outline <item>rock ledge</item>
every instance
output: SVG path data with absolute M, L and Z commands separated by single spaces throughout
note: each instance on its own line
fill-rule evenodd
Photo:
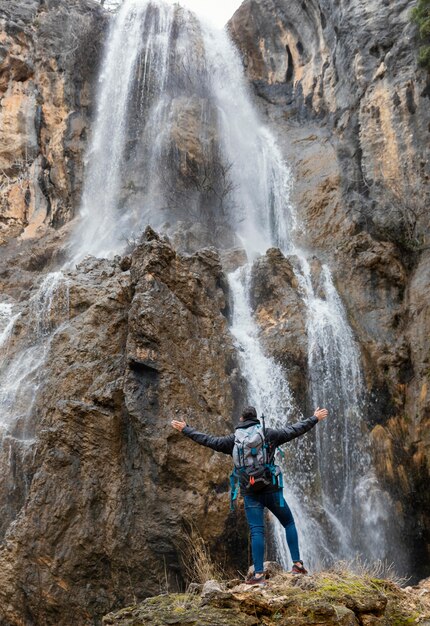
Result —
M 402 589 L 392 581 L 375 578 L 369 575 L 358 576 L 349 572 L 322 572 L 311 576 L 296 577 L 286 573 L 281 573 L 270 579 L 264 587 L 249 587 L 236 581 L 218 583 L 211 581 L 211 593 L 205 593 L 208 583 L 204 585 L 202 595 L 190 593 L 182 594 L 167 594 L 149 598 L 142 603 L 107 615 L 103 620 L 104 626 L 142 626 L 148 624 L 155 626 L 173 625 L 180 626 L 273 626 L 277 625 L 294 626 L 316 625 L 335 626 L 405 626 L 415 624 L 430 626 L 430 595 L 427 581 L 415 588 Z

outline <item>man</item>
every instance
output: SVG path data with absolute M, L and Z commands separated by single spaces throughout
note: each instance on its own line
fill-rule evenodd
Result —
M 264 584 L 265 576 L 263 564 L 264 558 L 264 509 L 268 508 L 277 518 L 285 529 L 287 541 L 293 563 L 292 574 L 306 574 L 307 572 L 300 557 L 297 532 L 293 516 L 290 509 L 283 496 L 280 470 L 273 463 L 274 458 L 277 447 L 308 432 L 320 421 L 327 417 L 328 411 L 318 407 L 312 416 L 304 420 L 280 429 L 263 428 L 260 437 L 264 445 L 259 447 L 265 448 L 266 465 L 273 469 L 273 479 L 265 482 L 258 492 L 254 493 L 241 480 L 241 492 L 244 496 L 246 517 L 250 528 L 251 538 L 251 548 L 254 565 L 254 575 L 245 582 L 252 585 Z M 242 429 L 253 433 L 260 430 L 260 424 L 255 407 L 246 407 L 241 414 L 240 423 L 236 428 L 235 433 L 225 436 L 218 437 L 199 432 L 187 425 L 185 421 L 172 420 L 171 425 L 197 443 L 223 453 L 233 456 L 237 470 L 240 456 L 237 451 L 246 436 Z M 253 446 L 252 454 L 258 455 L 259 451 Z M 252 486 L 255 482 L 255 479 L 252 475 L 249 480 Z M 259 476 L 257 470 L 254 476 Z

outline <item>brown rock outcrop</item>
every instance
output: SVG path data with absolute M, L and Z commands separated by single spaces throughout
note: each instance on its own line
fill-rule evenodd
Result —
M 186 520 L 191 518 L 220 559 L 230 544 L 243 541 L 228 514 L 228 461 L 190 442 L 171 428 L 170 420 L 179 414 L 201 429 L 230 432 L 241 385 L 224 311 L 228 295 L 218 256 L 211 248 L 182 259 L 168 243 L 149 230 L 145 242 L 137 246 L 128 259 L 110 261 L 88 258 L 65 277 L 68 286 L 57 291 L 46 321 L 54 331 L 42 366 L 43 378 L 31 417 L 11 423 L 1 451 L 3 528 L 6 532 L 0 551 L 0 624 L 92 624 L 113 607 L 159 592 L 165 586 L 173 590 L 182 584 L 181 541 Z M 31 310 L 24 309 L 9 344 L 9 359 L 18 354 L 35 320 Z M 12 506 L 8 480 L 14 487 L 16 496 Z M 25 485 L 14 478 L 14 473 L 25 477 Z M 23 453 L 23 434 L 27 445 Z
M 307 374 L 307 361 L 306 310 L 303 300 L 299 293 L 299 285 L 292 265 L 296 259 L 285 258 L 278 249 L 268 249 L 266 256 L 259 258 L 254 264 L 252 272 L 251 302 L 255 313 L 256 319 L 262 329 L 261 338 L 268 353 L 280 363 L 288 374 L 288 380 L 297 403 L 303 410 L 307 403 L 306 390 L 303 384 L 303 380 Z
M 98 3 L 91 0 L 74 0 L 66 4 L 48 0 L 44 3 L 33 0 L 23 3 L 18 0 L 3 0 L 0 4 L 0 204 L 0 243 L 20 234 L 23 238 L 39 236 L 50 226 L 57 227 L 72 218 L 81 194 L 83 159 L 93 102 L 95 80 L 107 22 L 107 14 Z

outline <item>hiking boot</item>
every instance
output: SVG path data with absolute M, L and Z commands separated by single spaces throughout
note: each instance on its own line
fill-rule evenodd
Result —
M 291 572 L 294 575 L 304 575 L 308 574 L 308 571 L 304 568 L 303 563 L 302 561 L 299 561 L 295 563 L 294 562 Z
M 250 585 L 265 585 L 266 583 L 266 578 L 264 573 L 260 575 L 254 575 L 246 580 L 245 579 L 245 584 Z

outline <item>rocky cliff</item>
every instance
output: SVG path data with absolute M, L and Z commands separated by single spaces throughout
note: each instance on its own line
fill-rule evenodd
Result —
M 301 243 L 328 261 L 362 350 L 369 397 L 368 415 L 379 473 L 396 496 L 399 514 L 407 520 L 405 530 L 416 551 L 416 562 L 429 562 L 421 553 L 429 543 L 429 505 L 427 485 L 430 459 L 429 337 L 430 333 L 428 282 L 430 262 L 428 230 L 429 182 L 430 76 L 417 66 L 416 28 L 410 21 L 411 3 L 405 0 L 384 3 L 338 2 L 315 0 L 306 3 L 282 0 L 245 0 L 228 24 L 232 36 L 241 52 L 247 74 L 253 86 L 259 107 L 275 131 L 293 172 L 295 182 L 293 191 L 301 222 L 297 235 Z M 266 347 L 277 357 L 290 364 L 293 351 L 295 363 L 303 363 L 303 331 L 289 336 L 295 338 L 284 347 L 270 338 L 282 334 L 283 319 L 271 325 Z M 300 313 L 288 304 L 289 326 L 300 326 Z M 279 281 L 290 284 L 284 269 L 277 272 Z M 268 319 L 260 318 L 266 336 Z
M 221 458 L 180 438 L 168 425 L 171 417 L 184 411 L 196 427 L 221 434 L 230 431 L 245 391 L 228 325 L 229 295 L 220 258 L 213 248 L 182 257 L 168 241 L 150 232 L 123 257 L 110 261 L 89 258 L 59 277 L 49 303 L 39 290 L 48 272 L 61 266 L 82 189 L 83 158 L 95 105 L 97 70 L 109 16 L 92 0 L 0 1 L 0 176 L 0 285 L 3 301 L 12 302 L 20 315 L 8 340 L 6 358 L 12 374 L 29 355 L 34 361 L 31 383 L 37 397 L 14 390 L 21 413 L 12 431 L 3 438 L 0 459 L 0 624 L 98 624 L 104 613 L 167 589 L 181 589 L 185 578 L 180 541 L 191 514 L 215 556 L 229 567 L 244 568 L 244 562 L 232 562 L 232 555 L 247 555 L 242 515 L 233 520 L 228 513 L 228 471 Z M 257 104 L 273 129 L 295 176 L 294 196 L 301 218 L 300 241 L 330 263 L 362 352 L 369 395 L 368 419 L 378 472 L 394 497 L 405 542 L 410 547 L 417 576 L 428 575 L 429 515 L 429 285 L 430 258 L 427 245 L 429 89 L 427 75 L 416 67 L 414 34 L 405 0 L 379 4 L 325 0 L 246 0 L 230 23 L 230 30 L 242 54 Z M 252 302 L 266 348 L 287 369 L 297 400 L 306 406 L 307 341 L 303 305 L 290 259 L 273 249 L 255 263 L 252 278 Z M 177 129 L 180 161 L 193 163 L 194 134 L 183 136 L 194 114 L 191 106 Z M 190 228 L 177 235 L 178 247 L 195 250 L 207 236 Z M 223 253 L 224 269 L 243 263 L 243 250 Z M 52 337 L 45 353 L 37 353 L 41 333 Z M 344 623 L 354 624 L 353 608 L 346 606 Z M 242 623 L 259 623 L 245 611 Z M 257 615 L 268 615 L 265 600 Z
M 79 202 L 83 175 L 83 158 L 94 99 L 94 92 L 100 56 L 107 23 L 107 15 L 95 1 L 73 0 L 67 4 L 54 0 L 0 1 L 0 126 L 0 243 L 14 236 L 26 238 L 42 235 L 50 225 L 57 228 L 73 217 Z
M 182 585 L 181 544 L 185 525 L 191 522 L 200 528 L 220 561 L 227 561 L 225 551 L 247 554 L 233 546 L 244 541 L 240 527 L 228 520 L 227 471 L 222 458 L 192 444 L 173 430 L 169 422 L 176 414 L 186 417 L 197 427 L 210 425 L 218 432 L 230 432 L 233 423 L 223 417 L 237 414 L 236 404 L 241 395 L 241 382 L 227 322 L 228 296 L 218 256 L 213 250 L 204 250 L 188 258 L 180 258 L 168 243 L 148 231 L 146 240 L 127 257 L 110 261 L 88 258 L 73 271 L 66 274 L 53 295 L 47 323 L 54 331 L 41 367 L 44 372 L 35 404 L 24 424 L 21 419 L 3 440 L 1 501 L 3 540 L 0 550 L 0 624 L 90 624 L 113 607 L 158 592 L 166 586 L 177 587 Z M 13 366 L 15 356 L 23 353 L 23 343 L 35 323 L 34 312 L 24 308 L 9 345 L 8 357 Z M 15 478 L 24 470 L 25 477 L 21 484 Z

